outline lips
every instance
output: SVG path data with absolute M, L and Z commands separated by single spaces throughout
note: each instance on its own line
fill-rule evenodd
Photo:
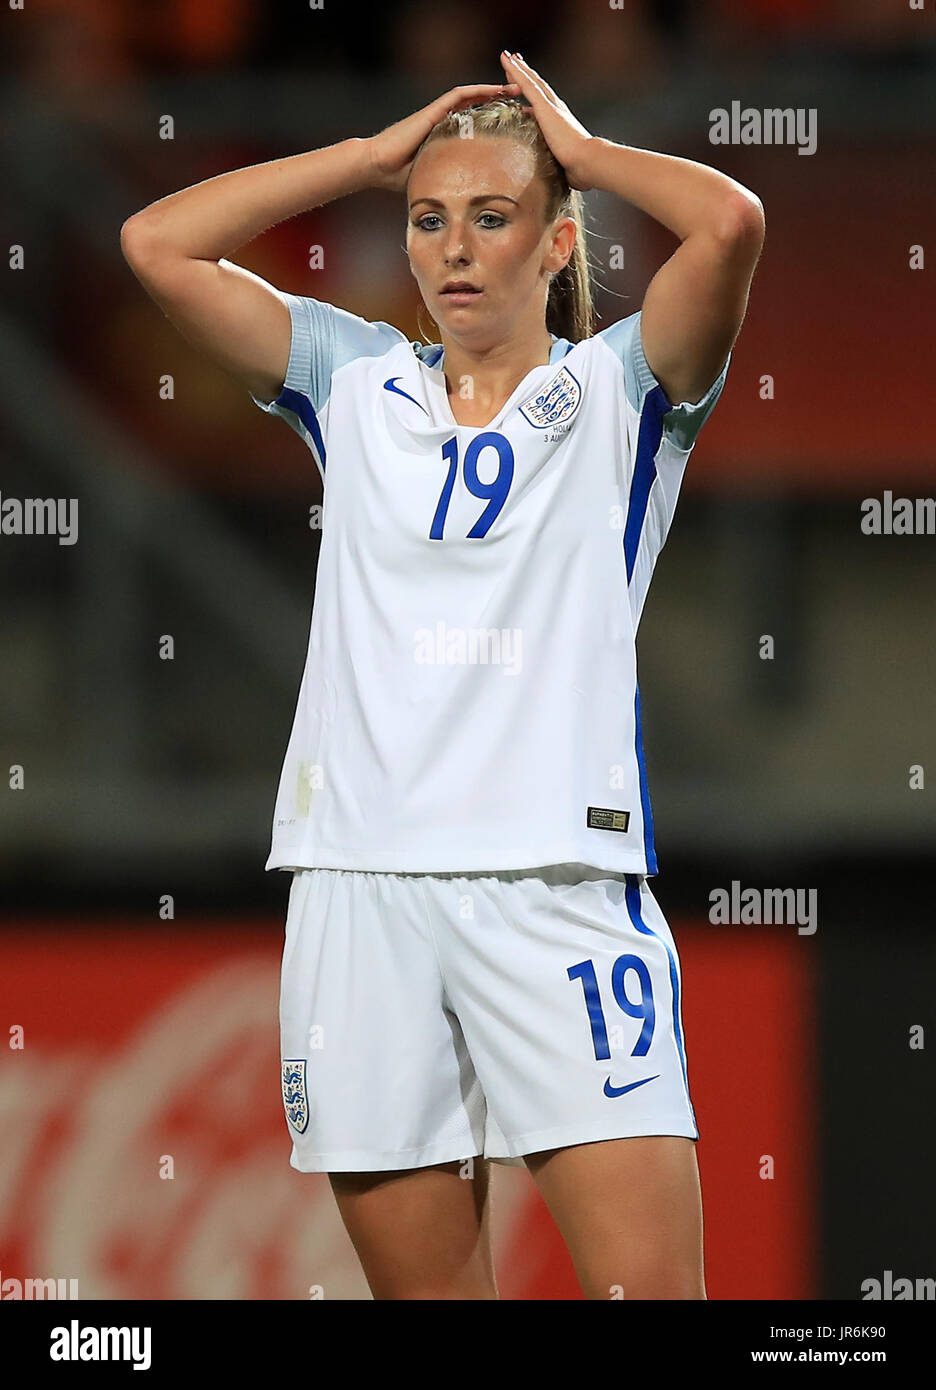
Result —
M 481 289 L 465 281 L 454 281 L 446 284 L 440 292 L 444 295 L 481 294 Z

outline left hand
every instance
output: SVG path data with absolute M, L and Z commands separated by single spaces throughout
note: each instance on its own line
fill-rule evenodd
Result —
M 517 55 L 512 55 L 504 51 L 500 56 L 509 82 L 516 85 L 529 103 L 544 137 L 557 162 L 561 164 L 572 188 L 586 192 L 595 185 L 589 181 L 588 164 L 589 144 L 593 137 L 572 113 L 566 104 L 541 77 Z

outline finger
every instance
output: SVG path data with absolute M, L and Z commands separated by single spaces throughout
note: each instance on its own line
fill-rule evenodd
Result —
M 534 96 L 546 97 L 541 84 L 533 76 L 528 68 L 507 54 L 505 66 L 508 74 L 515 78 L 524 95 L 532 102 Z
M 504 84 L 478 84 L 470 86 L 461 86 L 451 89 L 424 108 L 425 111 L 430 111 L 436 108 L 443 108 L 458 102 L 479 97 L 488 98 L 499 91 Z
M 521 66 L 507 50 L 501 52 L 500 58 L 507 74 L 519 80 L 525 76 L 524 70 Z
M 461 86 L 454 89 L 446 95 L 450 97 L 457 95 L 471 95 L 495 92 L 501 88 L 504 84 L 500 83 L 497 84 L 480 84 L 465 86 Z
M 465 108 L 469 109 L 481 105 L 486 101 L 504 97 L 506 89 L 502 87 L 496 87 L 486 96 L 481 98 L 477 96 L 467 95 L 450 103 L 443 111 L 450 112 L 460 111 Z
M 520 90 L 516 84 L 486 84 L 476 87 L 456 89 L 444 98 L 440 99 L 439 108 L 444 111 L 451 111 L 464 106 L 479 105 L 485 102 L 502 96 L 507 92 L 514 93 Z
M 503 69 L 512 81 L 529 100 L 532 91 L 536 96 L 541 95 L 530 78 L 508 53 L 501 53 L 501 60 Z
M 515 69 L 519 76 L 525 79 L 528 86 L 533 88 L 543 97 L 554 97 L 554 94 L 542 78 L 532 70 L 529 66 L 518 61 L 515 65 Z
M 555 101 L 559 100 L 554 91 L 539 74 L 519 57 L 512 57 L 511 60 L 517 73 L 526 77 L 527 81 L 535 87 L 539 92 Z

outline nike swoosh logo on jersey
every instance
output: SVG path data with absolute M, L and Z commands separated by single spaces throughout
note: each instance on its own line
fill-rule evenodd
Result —
M 653 1080 L 658 1079 L 659 1073 L 656 1076 L 650 1077 L 619 1087 L 612 1086 L 610 1075 L 607 1079 L 604 1085 L 604 1093 L 607 1098 L 614 1098 L 619 1096 Z
M 400 379 L 399 377 L 393 377 L 384 382 L 384 389 L 400 395 L 414 403 L 428 415 L 428 411 L 426 411 L 424 406 L 407 393 L 396 386 L 394 382 Z

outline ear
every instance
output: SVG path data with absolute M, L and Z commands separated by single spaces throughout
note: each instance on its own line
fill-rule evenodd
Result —
M 552 242 L 545 263 L 545 268 L 552 273 L 557 273 L 563 269 L 570 259 L 573 253 L 577 231 L 577 227 L 574 219 L 570 217 L 565 217 L 560 219 L 554 224 Z

